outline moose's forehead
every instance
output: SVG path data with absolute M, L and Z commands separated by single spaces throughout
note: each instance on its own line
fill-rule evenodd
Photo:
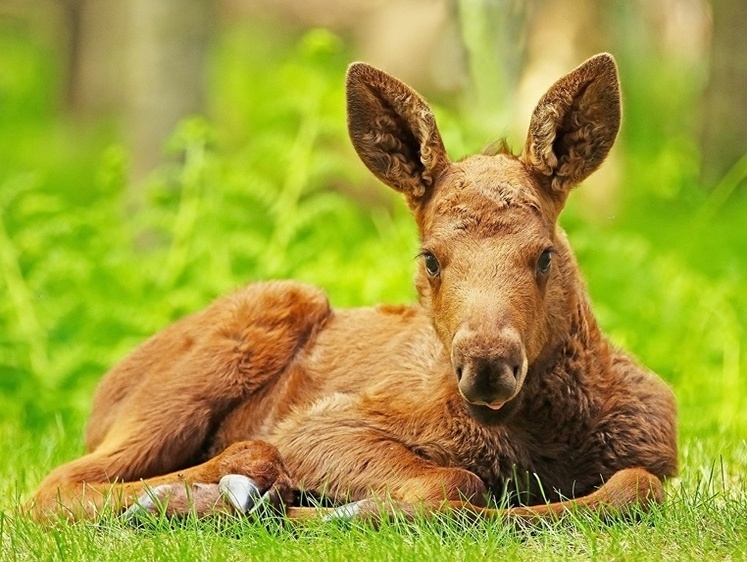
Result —
M 480 155 L 470 157 L 454 164 L 437 191 L 431 203 L 428 224 L 438 230 L 463 231 L 485 236 L 489 236 L 514 232 L 538 223 L 544 224 L 543 204 L 536 182 L 518 159 L 510 155 L 500 154 L 492 156 Z

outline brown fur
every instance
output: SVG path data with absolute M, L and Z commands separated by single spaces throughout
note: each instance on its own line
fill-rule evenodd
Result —
M 420 301 L 418 306 L 331 310 L 321 290 L 294 282 L 255 283 L 178 322 L 147 341 L 105 376 L 98 390 L 87 434 L 88 455 L 55 469 L 41 485 L 29 507 L 35 514 L 66 513 L 73 517 L 92 517 L 107 502 L 117 510 L 128 507 L 148 487 L 185 482 L 184 493 L 174 489 L 169 511 L 178 514 L 191 506 L 201 514 L 231 509 L 218 494 L 216 483 L 226 473 L 246 474 L 286 503 L 297 488 L 339 501 L 387 497 L 405 509 L 417 503 L 429 510 L 455 506 L 484 516 L 514 517 L 523 520 L 559 515 L 573 505 L 597 511 L 628 511 L 663 499 L 661 480 L 677 471 L 674 397 L 666 384 L 606 341 L 594 318 L 567 239 L 555 222 L 571 188 L 600 166 L 615 139 L 620 121 L 619 87 L 613 58 L 605 54 L 592 58 L 553 85 L 535 109 L 524 151 L 518 159 L 503 150 L 449 162 L 428 104 L 405 85 L 369 65 L 353 64 L 347 76 L 350 137 L 363 162 L 383 181 L 404 194 L 419 226 L 423 256 L 416 280 Z M 540 505 L 493 510 L 481 508 L 488 493 L 513 505 Z M 309 516 L 303 508 L 288 507 L 289 517 Z

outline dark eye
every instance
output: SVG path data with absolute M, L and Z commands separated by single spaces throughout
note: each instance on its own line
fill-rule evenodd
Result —
M 551 265 L 552 259 L 552 255 L 554 251 L 552 248 L 549 248 L 544 250 L 538 259 L 537 264 L 537 270 L 540 274 L 545 275 L 549 272 Z
M 429 276 L 434 277 L 438 276 L 440 272 L 440 265 L 437 259 L 432 253 L 428 252 L 424 252 L 423 254 L 425 266 L 426 271 Z

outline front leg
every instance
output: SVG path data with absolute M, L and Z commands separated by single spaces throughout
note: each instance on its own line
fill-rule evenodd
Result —
M 439 503 L 445 501 L 468 500 L 483 506 L 488 488 L 477 475 L 467 470 L 437 462 L 417 454 L 400 439 L 390 428 L 374 425 L 370 417 L 357 409 L 358 397 L 346 395 L 336 395 L 286 419 L 268 439 L 278 448 L 289 470 L 303 490 L 341 502 L 376 498 L 408 503 Z
M 383 513 L 401 515 L 411 519 L 415 514 L 430 515 L 438 512 L 447 513 L 457 513 L 477 518 L 504 521 L 520 528 L 533 527 L 545 522 L 555 522 L 572 515 L 588 515 L 604 520 L 611 518 L 634 518 L 650 510 L 652 506 L 662 503 L 664 499 L 663 485 L 660 479 L 643 468 L 628 468 L 617 472 L 597 490 L 586 496 L 570 500 L 525 507 L 514 507 L 494 509 L 463 500 L 429 501 L 420 501 L 416 503 L 362 500 L 333 509 L 290 508 L 286 511 L 290 519 L 303 519 L 322 516 L 326 519 L 349 519 L 353 518 L 378 521 Z
M 595 516 L 602 520 L 619 517 L 626 518 L 634 518 L 649 511 L 654 505 L 661 504 L 664 500 L 663 483 L 659 478 L 641 467 L 623 469 L 616 473 L 606 482 L 594 492 L 582 497 L 563 501 L 524 507 L 513 507 L 501 509 L 489 509 L 462 502 L 448 502 L 435 507 L 429 511 L 464 511 L 483 518 L 498 519 L 515 524 L 520 527 L 536 525 L 544 521 L 557 521 L 571 514 Z

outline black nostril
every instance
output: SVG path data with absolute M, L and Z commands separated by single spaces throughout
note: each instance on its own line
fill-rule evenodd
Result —
M 513 370 L 513 374 L 514 378 L 518 380 L 519 376 L 519 366 L 514 366 Z
M 463 373 L 463 370 L 461 366 L 457 366 L 455 370 L 458 382 L 459 381 L 461 381 Z

